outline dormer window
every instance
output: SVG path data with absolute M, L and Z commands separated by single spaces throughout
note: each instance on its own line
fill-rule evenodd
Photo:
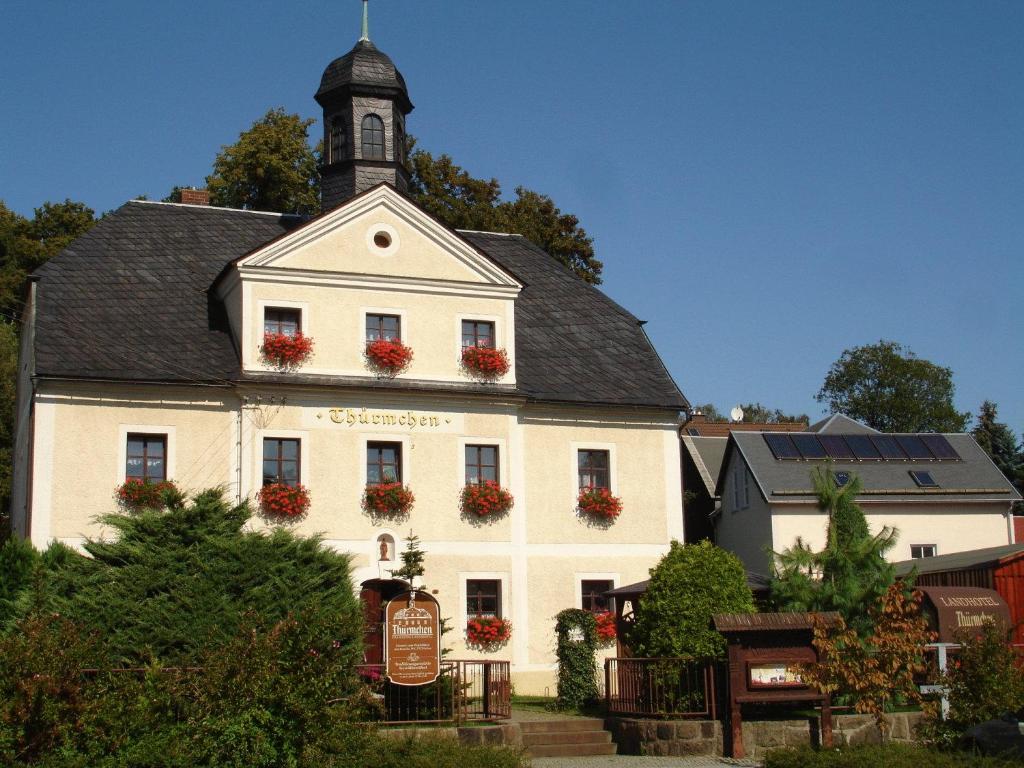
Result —
M 383 121 L 378 115 L 373 114 L 364 116 L 361 126 L 362 159 L 375 160 L 385 160 L 385 137 Z
M 264 334 L 294 336 L 301 331 L 301 312 L 297 309 L 267 307 L 264 313 Z
M 495 327 L 494 322 L 470 320 L 462 320 L 462 345 L 463 349 L 470 347 L 476 347 L 495 348 Z

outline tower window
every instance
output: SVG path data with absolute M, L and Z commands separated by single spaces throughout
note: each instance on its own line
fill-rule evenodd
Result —
M 332 123 L 330 139 L 330 162 L 339 162 L 345 158 L 346 150 L 346 134 L 344 121 L 340 118 L 336 118 Z
M 385 138 L 383 121 L 379 116 L 372 114 L 364 117 L 362 121 L 361 133 L 362 145 L 362 158 L 370 160 L 385 160 Z

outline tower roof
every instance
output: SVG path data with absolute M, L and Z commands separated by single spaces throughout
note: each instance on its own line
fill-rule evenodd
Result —
M 402 103 L 403 111 L 407 112 L 412 110 L 404 79 L 390 58 L 382 52 L 369 40 L 360 40 L 349 52 L 331 62 L 324 71 L 319 88 L 315 97 L 320 104 L 334 91 L 344 88 L 382 93 L 393 98 L 397 97 Z

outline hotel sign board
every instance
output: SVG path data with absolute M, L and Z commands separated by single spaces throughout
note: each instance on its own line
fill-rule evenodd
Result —
M 388 602 L 385 608 L 385 675 L 390 682 L 397 685 L 412 686 L 424 685 L 435 681 L 440 673 L 440 612 L 437 600 L 425 592 L 414 590 L 400 594 Z
M 925 611 L 932 629 L 938 632 L 938 641 L 944 643 L 958 643 L 965 636 L 976 636 L 986 624 L 994 624 L 1010 627 L 1012 623 L 1008 605 L 999 593 L 989 589 L 973 587 L 930 587 L 919 587 L 925 596 Z

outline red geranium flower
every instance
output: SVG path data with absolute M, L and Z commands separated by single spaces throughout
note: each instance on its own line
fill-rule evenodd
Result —
M 116 489 L 115 495 L 119 504 L 126 509 L 133 511 L 138 511 L 142 509 L 162 509 L 168 505 L 168 494 L 178 495 L 180 492 L 173 481 L 150 482 L 137 478 L 129 478 Z
M 492 648 L 505 643 L 510 639 L 512 628 L 511 622 L 500 617 L 492 616 L 483 616 L 470 619 L 467 623 L 467 641 L 469 645 L 485 648 Z
M 596 627 L 598 638 L 602 641 L 609 641 L 614 640 L 617 636 L 616 620 L 614 614 L 610 611 L 605 611 L 595 615 Z
M 465 371 L 476 378 L 493 381 L 502 377 L 508 372 L 510 366 L 506 350 L 480 346 L 468 346 L 463 349 L 461 360 L 462 365 Z
M 460 509 L 464 512 L 481 518 L 506 513 L 513 507 L 514 499 L 510 493 L 493 480 L 485 480 L 482 484 L 468 483 L 462 490 L 460 496 Z
M 620 499 L 612 494 L 609 489 L 591 486 L 580 489 L 578 499 L 578 509 L 583 513 L 609 520 L 613 520 L 619 516 L 622 510 L 622 503 Z
M 297 367 L 307 360 L 312 351 L 313 345 L 313 340 L 299 332 L 292 335 L 283 333 L 265 333 L 263 343 L 260 350 L 263 358 L 266 362 L 283 369 L 288 369 Z
M 381 376 L 394 377 L 407 369 L 413 358 L 413 351 L 398 339 L 389 340 L 384 339 L 367 342 L 364 353 L 367 365 L 377 374 Z
M 285 518 L 295 518 L 300 517 L 308 511 L 310 504 L 310 498 L 308 490 L 300 484 L 292 485 L 281 483 L 274 483 L 263 486 L 256 495 L 263 513 L 270 517 Z
M 395 481 L 376 484 L 368 484 L 365 489 L 362 501 L 362 508 L 368 513 L 387 516 L 401 516 L 407 514 L 412 508 L 415 498 L 411 490 L 400 482 Z

